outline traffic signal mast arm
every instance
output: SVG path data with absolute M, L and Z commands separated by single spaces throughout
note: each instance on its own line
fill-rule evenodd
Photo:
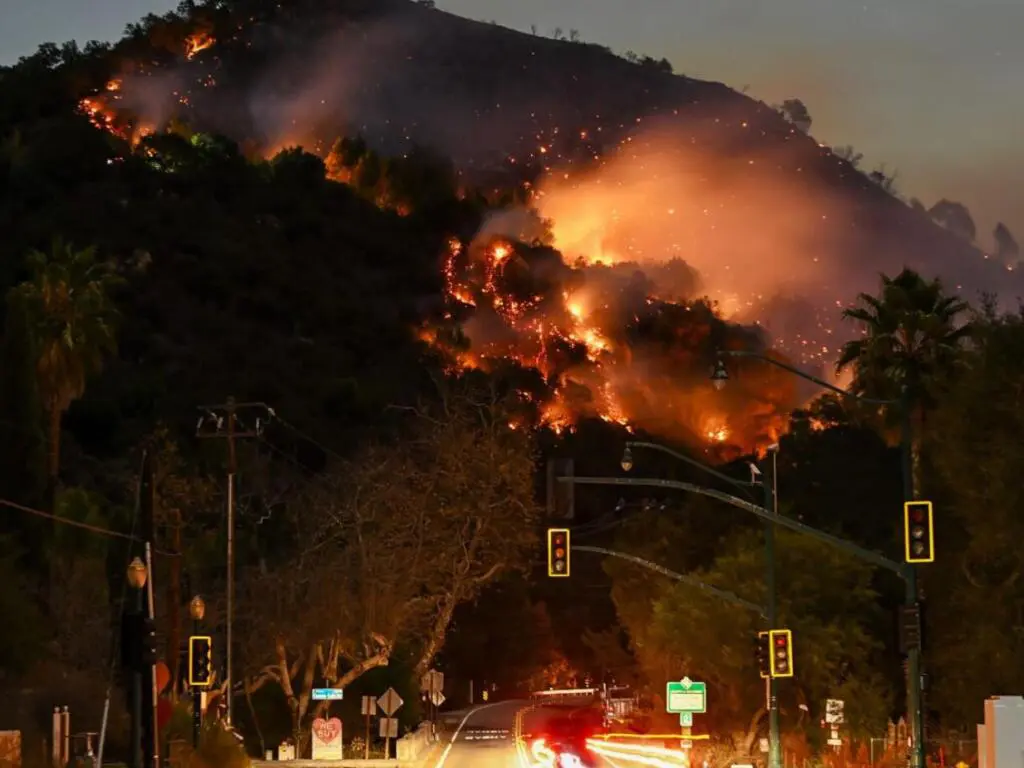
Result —
M 902 578 L 907 579 L 909 575 L 909 569 L 906 565 L 889 559 L 877 553 L 863 548 L 853 543 L 781 515 L 774 515 L 761 506 L 720 491 L 685 482 L 652 478 L 576 477 L 558 478 L 558 482 L 566 482 L 578 485 L 605 485 L 661 488 L 684 491 L 710 497 L 751 513 L 764 520 L 773 522 L 782 527 L 810 536 L 870 563 L 893 572 Z
M 731 592 L 710 585 L 694 577 L 678 573 L 662 566 L 640 557 L 621 552 L 600 547 L 584 545 L 572 545 L 571 550 L 576 551 L 589 552 L 625 560 L 678 581 L 688 584 L 711 594 L 723 600 L 752 611 L 763 617 L 766 616 L 765 608 L 742 598 Z

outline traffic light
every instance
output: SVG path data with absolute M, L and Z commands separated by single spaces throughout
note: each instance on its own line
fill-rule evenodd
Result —
M 189 674 L 188 681 L 190 686 L 197 688 L 209 687 L 212 683 L 212 639 L 208 636 L 190 636 L 189 641 L 189 657 L 188 666 Z
M 905 559 L 907 563 L 927 563 L 934 562 L 934 526 L 932 501 L 909 501 L 904 503 L 905 533 Z
M 758 633 L 755 643 L 755 654 L 761 679 L 771 677 L 771 665 L 770 660 L 771 654 L 770 639 L 769 632 L 763 631 Z
M 782 629 L 769 631 L 770 643 L 770 676 L 776 678 L 793 676 L 792 634 L 790 630 Z
M 565 528 L 552 528 L 547 531 L 548 563 L 548 577 L 570 577 L 570 530 Z

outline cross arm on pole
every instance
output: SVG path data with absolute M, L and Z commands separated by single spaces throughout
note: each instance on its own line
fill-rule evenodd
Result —
M 237 403 L 230 400 L 226 403 L 196 407 L 200 414 L 195 434 L 199 438 L 253 438 L 262 436 L 265 423 L 269 417 L 273 415 L 273 409 L 263 402 L 247 402 Z M 243 422 L 252 416 L 253 411 L 257 412 L 254 427 L 249 427 Z
M 755 612 L 761 617 L 765 617 L 765 608 L 742 598 L 729 591 L 718 588 L 700 580 L 695 577 L 678 573 L 656 563 L 634 555 L 600 547 L 573 544 L 570 550 L 599 554 L 627 561 L 663 575 L 680 582 L 690 585 L 730 603 Z
M 568 482 L 580 485 L 603 485 L 663 488 L 688 492 L 710 497 L 751 513 L 761 519 L 772 522 L 780 526 L 809 536 L 837 548 L 874 565 L 893 572 L 905 580 L 908 576 L 906 567 L 879 554 L 848 541 L 781 515 L 774 515 L 764 508 L 756 504 L 720 491 L 685 482 L 652 478 L 614 478 L 592 477 L 573 477 L 571 478 L 559 478 L 559 482 Z

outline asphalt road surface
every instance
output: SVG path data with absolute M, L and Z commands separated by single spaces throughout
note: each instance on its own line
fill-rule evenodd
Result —
M 453 729 L 446 745 L 435 763 L 423 768 L 541 768 L 542 764 L 538 764 L 530 755 L 528 746 L 517 748 L 516 737 L 517 722 L 523 733 L 538 733 L 542 731 L 546 720 L 555 716 L 565 717 L 566 712 L 540 707 L 536 708 L 526 701 L 510 701 L 485 705 L 459 713 L 449 713 L 447 719 Z M 640 764 L 636 761 L 617 757 L 597 757 L 597 768 L 628 768 Z

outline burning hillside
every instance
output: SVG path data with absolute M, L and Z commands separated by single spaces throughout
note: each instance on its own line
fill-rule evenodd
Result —
M 530 245 L 484 234 L 466 246 L 453 238 L 444 262 L 444 276 L 450 307 L 446 324 L 425 331 L 424 338 L 449 353 L 455 367 L 498 371 L 512 367 L 539 374 L 531 383 L 527 375 L 519 391 L 536 406 L 535 416 L 558 432 L 582 417 L 598 418 L 630 428 L 637 426 L 723 451 L 748 450 L 777 438 L 797 400 L 793 383 L 765 366 L 730 394 L 713 391 L 707 374 L 716 347 L 759 346 L 764 341 L 756 330 L 726 324 L 705 301 L 665 301 L 655 297 L 656 284 L 633 264 L 608 265 L 565 264 L 560 253 L 538 241 Z M 681 288 L 693 275 L 681 261 L 664 265 L 662 280 L 677 279 Z
M 364 178 L 376 203 L 407 214 L 408 206 L 387 188 L 376 159 L 339 158 L 328 151 L 339 137 L 361 135 L 379 153 L 405 154 L 416 144 L 429 145 L 453 159 L 465 185 L 497 192 L 513 189 L 527 204 L 490 218 L 470 242 L 456 242 L 444 259 L 450 316 L 427 334 L 463 367 L 519 366 L 544 385 L 525 389 L 543 419 L 557 429 L 586 414 L 706 442 L 747 447 L 774 437 L 788 409 L 800 402 L 792 381 L 755 365 L 744 390 L 713 394 L 705 381 L 714 347 L 768 345 L 825 374 L 845 336 L 837 317 L 858 291 L 875 289 L 878 273 L 907 266 L 942 275 L 963 293 L 1004 288 L 1008 272 L 898 200 L 771 110 L 716 83 L 703 83 L 623 60 L 595 46 L 544 40 L 395 0 L 359 9 L 308 7 L 295 0 L 232 14 L 226 4 L 198 8 L 195 19 L 170 18 L 167 29 L 186 29 L 175 43 L 159 25 L 148 31 L 169 55 L 131 58 L 115 81 L 80 104 L 94 125 L 134 143 L 155 129 L 222 132 L 266 156 L 296 144 L 325 158 L 330 176 L 346 184 Z

